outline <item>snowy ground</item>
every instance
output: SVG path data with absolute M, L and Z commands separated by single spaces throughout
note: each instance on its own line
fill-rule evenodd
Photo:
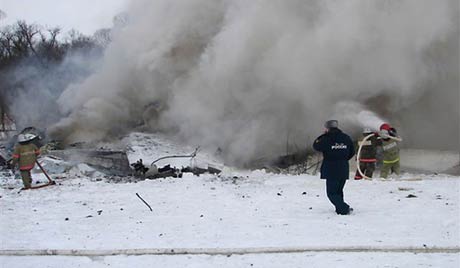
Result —
M 5 177 L 1 179 L 0 198 L 1 209 L 0 222 L 1 246 L 0 267 L 222 267 L 460 267 L 460 213 L 459 206 L 460 178 L 440 175 L 434 176 L 405 174 L 400 180 L 348 181 L 345 190 L 346 200 L 354 207 L 355 213 L 349 216 L 337 216 L 325 195 L 324 181 L 309 175 L 296 176 L 268 174 L 262 171 L 241 171 L 226 169 L 221 177 L 206 175 L 198 177 L 188 174 L 179 180 L 171 178 L 130 183 L 107 183 L 96 178 L 72 177 L 57 180 L 61 185 L 17 193 L 21 183 Z M 26 250 L 39 250 L 43 249 L 69 250 L 86 250 L 91 253 L 116 251 L 128 249 L 185 249 L 198 252 L 229 251 L 220 255 L 176 255 L 58 256 L 6 256 L 6 250 L 14 250 L 20 254 Z M 147 138 L 142 134 L 136 134 L 129 139 L 131 162 L 143 157 L 146 162 L 153 160 L 163 153 L 177 153 L 179 147 L 165 141 L 166 149 L 158 139 Z M 251 250 L 256 251 L 264 248 L 285 250 L 289 253 L 231 254 Z M 136 193 L 143 197 L 152 207 L 152 212 L 141 202 Z M 311 251 L 291 252 L 295 249 L 324 249 L 320 252 Z M 215 161 L 203 153 L 201 161 Z M 190 153 L 190 148 L 182 148 L 183 152 Z M 425 248 L 438 250 L 421 252 Z M 34 177 L 40 179 L 40 173 Z

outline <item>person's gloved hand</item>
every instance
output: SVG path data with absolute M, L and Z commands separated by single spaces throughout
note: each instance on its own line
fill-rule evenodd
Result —
M 386 130 L 381 130 L 378 135 L 383 138 L 386 139 L 384 138 L 389 138 L 389 132 Z

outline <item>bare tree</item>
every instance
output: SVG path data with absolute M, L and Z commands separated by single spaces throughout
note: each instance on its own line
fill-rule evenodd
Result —
M 37 102 L 45 102 L 48 110 L 54 112 L 56 103 L 54 98 L 74 80 L 87 74 L 87 70 L 84 65 L 80 65 L 73 61 L 69 61 L 62 65 L 65 58 L 73 53 L 90 57 L 97 57 L 102 55 L 103 43 L 97 43 L 95 37 L 89 37 L 75 31 L 70 32 L 66 38 L 62 36 L 62 30 L 57 27 L 47 29 L 38 25 L 26 23 L 22 20 L 12 25 L 0 26 L 0 129 L 4 123 L 4 119 L 16 112 L 14 119 L 21 122 L 19 113 L 13 104 L 33 96 L 40 96 L 39 91 L 44 90 L 44 97 L 37 98 L 27 101 L 32 103 Z M 104 42 L 108 42 L 109 36 L 107 32 L 101 31 L 99 38 Z M 28 123 L 28 118 L 24 117 L 23 119 Z M 33 107 L 30 109 L 38 109 Z
M 1 31 L 0 32 L 0 62 L 2 63 L 6 63 L 4 62 L 12 57 L 14 53 L 13 48 L 13 43 L 14 35 L 12 31 L 8 28 L 6 28 Z
M 65 53 L 65 44 L 59 42 L 58 37 L 61 32 L 61 29 L 57 27 L 48 29 L 46 32 L 40 32 L 40 43 L 37 45 L 39 54 L 48 60 L 60 60 L 64 57 Z
M 69 33 L 69 37 L 67 42 L 68 44 L 68 48 L 71 50 L 87 49 L 91 49 L 95 47 L 95 45 L 94 40 L 90 37 L 86 36 L 79 32 L 75 30 L 71 30 Z
M 35 49 L 36 39 L 35 37 L 41 33 L 37 26 L 33 24 L 28 24 L 24 21 L 18 21 L 16 25 L 17 29 L 17 34 L 18 40 L 20 45 L 23 45 L 20 47 L 26 47 L 26 51 L 31 51 L 35 56 L 39 56 Z
M 100 29 L 95 32 L 93 36 L 94 40 L 96 44 L 102 47 L 107 47 L 108 44 L 111 43 L 112 39 L 112 30 L 107 28 L 103 28 L 105 29 Z

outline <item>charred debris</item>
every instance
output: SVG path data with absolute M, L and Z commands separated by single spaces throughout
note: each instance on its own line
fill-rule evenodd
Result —
M 205 167 L 201 167 L 193 165 L 178 168 L 169 164 L 162 166 L 157 165 L 160 160 L 164 164 L 168 159 L 179 158 L 188 158 L 192 160 L 197 156 L 200 148 L 196 148 L 192 153 L 181 155 L 166 155 L 157 159 L 150 163 L 145 163 L 141 158 L 134 163 L 130 163 L 126 152 L 121 150 L 112 150 L 105 148 L 91 148 L 91 144 L 81 143 L 76 143 L 65 146 L 58 141 L 53 141 L 47 140 L 44 132 L 34 127 L 28 127 L 19 132 L 14 129 L 3 132 L 0 141 L 0 166 L 3 170 L 7 166 L 16 143 L 18 134 L 31 133 L 38 137 L 32 141 L 41 149 L 42 155 L 52 160 L 59 161 L 63 161 L 73 166 L 81 164 L 85 164 L 97 171 L 104 174 L 109 178 L 113 178 L 115 182 L 123 181 L 122 177 L 127 177 L 139 179 L 154 179 L 170 177 L 177 178 L 181 178 L 184 173 L 191 173 L 197 176 L 204 174 L 220 174 L 222 170 L 210 164 Z M 278 173 L 301 174 L 306 173 L 315 174 L 318 170 L 319 165 L 321 161 L 320 158 L 306 150 L 273 158 L 261 158 L 247 164 L 244 168 L 251 169 L 264 169 L 270 172 Z
M 199 147 L 191 155 L 174 155 L 164 156 L 154 161 L 150 164 L 144 164 L 142 158 L 130 165 L 126 151 L 114 150 L 103 148 L 92 149 L 90 144 L 82 143 L 76 143 L 65 146 L 58 141 L 50 141 L 46 139 L 44 132 L 34 127 L 28 127 L 19 132 L 15 131 L 1 132 L 6 133 L 0 141 L 0 168 L 5 169 L 8 165 L 10 160 L 19 134 L 32 133 L 36 138 L 32 142 L 41 148 L 42 155 L 52 160 L 63 161 L 74 165 L 85 164 L 97 171 L 115 179 L 115 181 L 120 181 L 120 177 L 135 177 L 139 179 L 153 179 L 169 177 L 180 178 L 183 173 L 191 173 L 195 175 L 199 175 L 207 173 L 214 174 L 222 173 L 220 169 L 209 166 L 206 168 L 188 166 L 179 168 L 170 165 L 158 166 L 155 164 L 160 160 L 175 158 L 194 158 L 198 152 Z

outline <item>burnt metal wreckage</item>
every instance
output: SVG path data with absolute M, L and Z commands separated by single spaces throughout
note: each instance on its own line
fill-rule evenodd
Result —
M 165 166 L 161 167 L 157 167 L 156 163 L 161 160 L 175 158 L 190 158 L 191 160 L 196 157 L 199 150 L 199 146 L 195 151 L 188 155 L 173 155 L 161 157 L 153 161 L 150 165 L 150 167 L 146 167 L 141 159 L 130 165 L 133 167 L 136 176 L 144 178 L 151 179 L 163 178 L 168 177 L 181 178 L 183 173 L 191 173 L 197 176 L 207 173 L 210 174 L 220 174 L 221 170 L 211 166 L 209 166 L 206 168 L 195 167 L 189 166 L 180 168 L 172 167 L 169 164 Z
M 126 152 L 122 151 L 105 150 L 101 149 L 98 150 L 82 149 L 71 148 L 73 149 L 52 150 L 48 151 L 47 155 L 73 163 L 84 163 L 98 171 L 108 175 L 122 177 L 135 177 L 143 179 L 153 179 L 169 177 L 179 178 L 182 177 L 182 173 L 192 173 L 195 175 L 200 175 L 205 173 L 218 174 L 222 171 L 213 167 L 204 168 L 187 166 L 187 167 L 178 168 L 174 167 L 169 164 L 161 167 L 158 167 L 155 163 L 161 160 L 172 158 L 193 158 L 196 156 L 198 149 L 189 155 L 174 155 L 162 157 L 152 162 L 150 166 L 146 166 L 141 159 L 134 163 L 130 164 Z
M 32 141 L 37 147 L 41 148 L 42 155 L 52 159 L 66 162 L 73 166 L 83 163 L 97 171 L 109 176 L 126 177 L 134 177 L 142 179 L 153 179 L 169 177 L 181 178 L 183 173 L 191 173 L 195 175 L 200 175 L 205 173 L 216 174 L 221 173 L 221 170 L 210 166 L 206 168 L 195 167 L 189 166 L 178 168 L 168 165 L 159 167 L 155 164 L 161 160 L 175 158 L 195 158 L 200 148 L 188 155 L 173 155 L 160 157 L 151 163 L 150 166 L 146 166 L 141 159 L 134 163 L 130 164 L 126 152 L 119 150 L 109 150 L 101 148 L 97 149 L 89 149 L 90 144 L 80 143 L 71 144 L 65 147 L 59 141 L 45 141 L 44 137 L 44 133 L 34 127 L 27 127 L 18 134 L 33 133 L 37 138 Z M 0 145 L 0 166 L 3 170 L 9 168 L 14 147 L 17 142 L 17 134 L 12 137 L 3 141 Z M 48 183 L 44 185 L 39 185 L 39 188 L 46 186 L 55 184 L 41 164 L 37 160 L 37 165 L 47 177 Z
M 92 145 L 83 143 L 75 143 L 64 147 L 59 141 L 45 141 L 43 133 L 32 126 L 23 130 L 21 133 L 27 132 L 36 134 L 38 138 L 34 142 L 37 146 L 41 148 L 43 155 L 52 159 L 66 162 L 73 166 L 84 163 L 95 170 L 108 176 L 123 177 L 132 177 L 142 179 L 154 179 L 170 177 L 177 178 L 181 178 L 184 173 L 191 173 L 197 176 L 208 173 L 218 175 L 222 170 L 211 165 L 207 165 L 207 167 L 201 167 L 193 165 L 178 168 L 169 164 L 162 166 L 157 165 L 159 161 L 176 158 L 190 158 L 191 161 L 196 157 L 199 151 L 199 147 L 189 154 L 179 155 L 167 155 L 159 158 L 151 162 L 150 165 L 146 164 L 140 159 L 134 163 L 129 163 L 128 157 L 125 151 L 117 150 L 108 150 L 103 148 L 95 149 L 87 149 Z M 309 151 L 302 151 L 291 154 L 287 154 L 276 158 L 262 158 L 248 164 L 248 168 L 253 169 L 264 169 L 270 172 L 277 173 L 302 174 L 303 173 L 316 173 L 321 160 L 315 158 Z M 16 141 L 16 136 L 8 141 L 8 150 L 0 150 L 0 166 L 7 165 L 9 157 Z

